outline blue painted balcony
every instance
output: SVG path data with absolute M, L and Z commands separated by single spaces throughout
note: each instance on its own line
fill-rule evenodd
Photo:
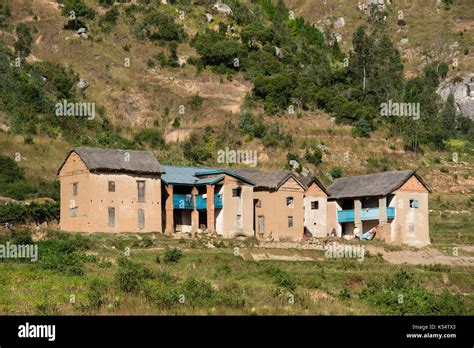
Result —
M 214 199 L 214 204 L 216 209 L 221 209 L 223 208 L 223 204 L 222 195 L 218 194 L 215 194 Z
M 379 218 L 379 208 L 362 208 L 361 211 L 361 221 L 378 220 Z M 353 209 L 349 210 L 338 210 L 338 222 L 342 223 L 349 222 L 354 222 L 355 216 L 354 210 Z M 386 215 L 388 219 L 393 219 L 395 216 L 395 207 L 387 207 Z
M 173 199 L 174 209 L 181 210 L 193 210 L 193 202 L 191 194 L 174 194 Z M 199 210 L 205 210 L 207 205 L 207 200 L 201 195 L 196 195 L 196 208 Z M 221 209 L 223 206 L 222 199 L 221 195 L 215 194 L 214 200 L 214 204 L 216 209 Z

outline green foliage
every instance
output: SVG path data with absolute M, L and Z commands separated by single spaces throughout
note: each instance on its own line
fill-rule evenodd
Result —
M 82 310 L 92 311 L 96 311 L 100 309 L 103 305 L 107 303 L 108 299 L 107 292 L 108 294 L 109 284 L 105 281 L 98 278 L 93 278 L 88 285 L 88 290 L 86 294 L 86 302 L 82 305 Z
M 119 269 L 115 275 L 115 281 L 119 289 L 124 292 L 129 293 L 135 293 L 140 290 L 142 285 L 145 280 L 153 278 L 153 274 L 149 269 L 138 263 L 133 262 L 123 257 L 118 260 Z
M 64 6 L 61 12 L 62 16 L 70 17 L 72 12 L 74 13 L 76 18 L 83 17 L 89 19 L 94 19 L 96 14 L 94 10 L 86 5 L 83 0 L 56 0 L 60 3 L 64 5 Z
M 308 162 L 314 165 L 318 165 L 322 163 L 322 153 L 320 149 L 316 147 L 315 147 L 310 150 L 306 149 L 305 158 Z
M 82 253 L 91 247 L 90 241 L 86 238 L 80 235 L 72 235 L 64 233 L 58 233 L 57 235 L 50 239 L 40 241 L 38 244 L 39 259 L 38 264 L 39 267 L 70 275 L 76 275 L 80 276 L 84 275 L 83 263 L 86 259 Z
M 239 130 L 243 133 L 248 135 L 252 137 L 262 138 L 265 134 L 267 129 L 264 123 L 262 118 L 256 119 L 250 111 L 245 110 L 238 114 L 238 124 Z
M 336 179 L 342 177 L 343 173 L 342 169 L 339 167 L 335 167 L 331 169 L 330 174 L 333 179 Z
M 442 126 L 444 130 L 445 136 L 446 138 L 454 136 L 456 131 L 456 110 L 454 96 L 451 92 L 447 99 L 443 109 L 440 115 Z
M 392 165 L 392 161 L 386 156 L 384 156 L 380 158 L 371 158 L 367 159 L 367 170 L 372 173 L 389 171 L 390 170 Z
M 46 221 L 59 220 L 59 204 L 55 203 L 54 204 L 46 203 L 42 204 L 33 202 L 28 205 L 13 203 L 9 203 L 0 205 L 0 223 L 7 223 L 18 224 L 30 222 L 34 222 L 39 224 Z
M 361 294 L 361 298 L 385 314 L 406 315 L 462 315 L 466 312 L 461 296 L 451 294 L 446 290 L 438 295 L 431 292 L 422 287 L 415 279 L 413 274 L 402 269 L 394 275 L 385 277 L 383 281 L 369 281 L 366 287 Z
M 16 27 L 16 34 L 18 39 L 14 45 L 16 55 L 20 57 L 25 58 L 31 53 L 31 46 L 33 41 L 31 28 L 27 25 L 23 23 L 19 23 Z
M 196 110 L 200 108 L 204 100 L 204 98 L 198 95 L 195 95 L 188 98 L 188 102 L 191 107 L 192 110 Z
M 209 29 L 206 29 L 206 31 L 195 35 L 191 41 L 191 46 L 194 47 L 200 56 L 201 62 L 205 65 L 234 69 L 236 68 L 235 63 L 235 59 L 241 58 L 243 50 L 239 42 L 235 40 L 227 39 L 225 34 L 219 33 Z
M 213 131 L 209 126 L 202 132 L 194 132 L 191 136 L 189 140 L 183 143 L 183 153 L 186 158 L 194 162 L 198 163 L 202 163 L 211 158 L 215 152 L 217 145 L 217 141 L 214 137 Z
M 19 180 L 24 180 L 24 170 L 18 166 L 16 161 L 9 157 L 4 155 L 0 155 L 0 185 L 5 184 L 12 183 Z
M 168 248 L 165 252 L 164 257 L 164 259 L 163 257 L 165 263 L 176 263 L 182 258 L 183 254 L 181 250 L 177 248 Z
M 112 8 L 107 11 L 100 19 L 99 21 L 99 25 L 104 32 L 110 32 L 111 29 L 116 25 L 118 17 L 119 17 L 120 13 L 118 9 L 118 6 L 112 6 Z
M 7 18 L 8 20 L 11 16 L 11 10 L 9 6 L 4 4 L 0 4 L 0 28 L 6 29 L 8 27 L 7 22 Z
M 166 146 L 165 141 L 162 134 L 160 130 L 152 128 L 145 128 L 141 130 L 135 135 L 134 139 L 138 144 L 142 145 L 146 144 L 150 146 L 151 148 L 156 149 L 162 148 Z
M 269 266 L 264 272 L 272 277 L 275 285 L 294 291 L 296 289 L 297 283 L 295 278 L 293 277 L 287 272 L 277 267 L 273 266 Z
M 165 41 L 174 41 L 181 42 L 186 36 L 182 25 L 179 25 L 174 22 L 174 18 L 168 15 L 158 11 L 152 11 L 146 15 L 142 22 L 136 25 L 134 31 L 137 38 L 141 40 L 148 39 L 152 41 L 164 40 Z
M 179 117 L 175 117 L 177 118 L 174 118 L 172 125 L 173 128 L 176 129 L 180 128 L 181 122 L 180 118 Z
M 266 146 L 275 147 L 279 145 L 285 148 L 291 147 L 293 143 L 293 139 L 290 134 L 284 132 L 280 127 L 278 123 L 272 123 L 267 129 L 263 138 L 262 143 Z
M 372 130 L 372 123 L 365 118 L 363 117 L 361 118 L 355 122 L 353 130 L 352 129 L 353 136 L 358 137 L 369 137 Z
M 351 292 L 347 288 L 343 288 L 339 293 L 338 295 L 339 299 L 343 300 L 347 300 L 351 298 Z

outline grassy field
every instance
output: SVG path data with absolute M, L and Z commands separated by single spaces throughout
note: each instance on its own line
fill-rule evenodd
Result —
M 366 253 L 363 263 L 353 259 L 326 259 L 323 250 L 273 249 L 259 247 L 253 239 L 241 240 L 223 240 L 204 237 L 197 239 L 176 239 L 160 234 L 137 235 L 133 234 L 110 235 L 98 233 L 89 235 L 65 234 L 55 231 L 44 231 L 33 235 L 39 246 L 39 260 L 35 262 L 6 259 L 0 261 L 0 314 L 15 315 L 31 314 L 38 315 L 57 314 L 74 315 L 106 314 L 115 315 L 193 315 L 361 315 L 380 314 L 395 315 L 474 314 L 474 268 L 465 266 L 429 265 L 396 265 L 388 263 L 378 254 Z M 29 232 L 14 232 L 9 234 L 3 231 L 0 244 L 8 240 L 17 244 L 31 242 Z M 449 234 L 436 230 L 434 239 L 447 243 L 456 242 Z M 256 261 L 251 257 L 259 254 L 271 255 L 273 259 Z M 407 248 L 387 246 L 389 250 L 403 250 Z

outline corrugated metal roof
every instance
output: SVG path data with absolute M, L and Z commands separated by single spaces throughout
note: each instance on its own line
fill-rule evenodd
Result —
M 213 168 L 195 167 L 166 166 L 164 168 L 166 173 L 160 178 L 167 184 L 192 185 L 200 185 L 213 184 L 218 182 L 224 179 L 223 176 L 208 178 L 201 178 L 195 175 L 197 172 L 202 171 L 213 170 Z

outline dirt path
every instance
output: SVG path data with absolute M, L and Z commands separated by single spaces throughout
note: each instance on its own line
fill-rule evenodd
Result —
M 389 252 L 386 251 L 382 248 L 378 247 L 366 246 L 365 250 L 373 254 L 381 253 L 385 260 L 393 264 L 408 264 L 419 265 L 438 264 L 447 265 L 470 266 L 474 266 L 474 257 L 462 256 L 450 256 L 445 254 L 434 248 L 425 248 L 415 251 L 408 250 Z
M 447 255 L 435 248 L 429 247 L 417 250 L 386 251 L 383 247 L 368 245 L 364 245 L 365 252 L 368 252 L 373 255 L 380 254 L 388 262 L 394 264 L 426 265 L 433 264 L 467 266 L 474 266 L 474 257 L 468 256 L 453 256 Z M 286 242 L 284 243 L 267 243 L 261 246 L 262 251 L 247 251 L 241 255 L 246 259 L 258 261 L 263 260 L 301 261 L 309 261 L 324 260 L 321 256 L 300 255 L 298 251 L 291 252 L 287 249 L 308 250 L 316 250 L 323 251 L 324 246 L 321 244 L 307 244 Z M 469 250 L 473 250 L 474 246 L 467 246 L 459 246 L 460 249 Z M 279 250 L 286 250 L 285 255 Z

